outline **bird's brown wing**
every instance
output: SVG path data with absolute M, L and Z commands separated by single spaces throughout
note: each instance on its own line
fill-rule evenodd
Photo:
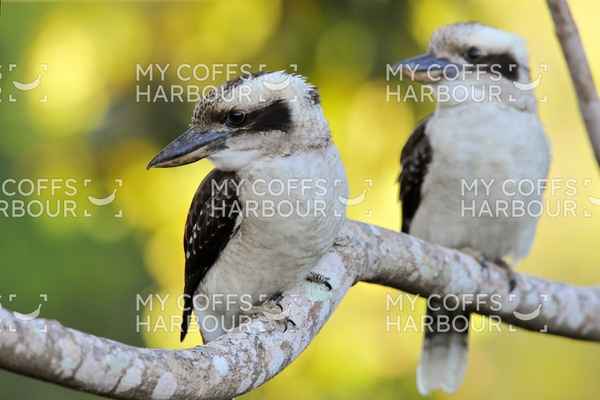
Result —
M 402 232 L 409 233 L 412 220 L 416 213 L 421 200 L 421 188 L 427 172 L 428 166 L 432 160 L 432 149 L 428 138 L 426 134 L 426 128 L 429 117 L 420 123 L 413 132 L 404 146 L 401 155 L 401 163 L 402 169 L 399 177 L 400 185 L 400 189 L 399 198 L 402 203 Z
M 189 321 L 193 308 L 193 296 L 200 283 L 217 260 L 220 254 L 236 231 L 236 222 L 241 210 L 237 192 L 239 179 L 235 173 L 221 171 L 214 169 L 206 177 L 199 186 L 192 201 L 187 218 L 184 236 L 184 247 L 186 260 L 185 267 L 184 306 L 181 328 L 181 341 L 183 341 L 188 331 Z

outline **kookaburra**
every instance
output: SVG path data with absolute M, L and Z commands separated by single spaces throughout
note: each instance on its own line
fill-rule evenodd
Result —
M 196 313 L 201 333 L 205 342 L 211 341 L 243 322 L 242 316 L 305 279 L 319 280 L 326 278 L 310 272 L 317 262 L 331 247 L 344 219 L 345 209 L 343 202 L 347 192 L 345 174 L 338 151 L 332 140 L 329 127 L 322 110 L 317 89 L 300 76 L 275 72 L 254 74 L 230 81 L 208 93 L 195 107 L 190 128 L 166 147 L 149 163 L 148 167 L 177 167 L 208 157 L 216 167 L 201 183 L 191 203 L 184 234 L 185 266 L 184 306 L 181 339 L 185 339 L 192 310 Z
M 548 143 L 538 113 L 530 79 L 527 50 L 524 40 L 513 34 L 476 23 L 462 23 L 443 27 L 435 32 L 430 41 L 428 54 L 398 63 L 403 77 L 429 84 L 437 103 L 435 111 L 417 126 L 405 145 L 401 154 L 400 197 L 402 204 L 402 231 L 430 242 L 461 250 L 477 257 L 484 268 L 487 260 L 506 267 L 511 289 L 515 283 L 506 259 L 510 259 L 513 265 L 528 254 L 534 238 L 540 207 L 532 209 L 528 205 L 541 204 L 542 186 L 548 172 L 550 156 Z M 417 373 L 417 384 L 420 392 L 425 395 L 436 388 L 453 393 L 462 382 L 467 362 L 468 314 L 463 307 L 451 312 L 440 307 L 445 299 L 431 296 L 428 300 L 422 354 Z

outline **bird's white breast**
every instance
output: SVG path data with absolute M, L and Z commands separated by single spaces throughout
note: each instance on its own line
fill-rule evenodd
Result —
M 535 113 L 521 111 L 494 103 L 481 103 L 439 109 L 429 121 L 426 130 L 432 149 L 432 161 L 422 187 L 422 200 L 411 227 L 411 233 L 426 240 L 453 248 L 471 248 L 492 259 L 509 256 L 519 260 L 527 254 L 533 240 L 538 216 L 531 213 L 522 216 L 514 211 L 521 203 L 542 202 L 540 193 L 529 194 L 527 190 L 515 189 L 519 182 L 529 181 L 538 184 L 547 176 L 549 162 L 549 149 L 543 129 Z
M 283 157 L 269 158 L 253 163 L 252 167 L 237 173 L 242 180 L 240 199 L 244 208 L 239 230 L 229 242 L 200 285 L 199 292 L 211 296 L 224 293 L 236 297 L 249 296 L 253 303 L 259 302 L 274 294 L 285 290 L 306 277 L 317 262 L 331 247 L 345 217 L 345 205 L 339 200 L 347 195 L 347 182 L 338 152 L 334 145 L 330 144 L 327 148 L 313 149 Z M 218 305 L 210 312 L 222 315 L 235 315 L 240 311 L 235 306 L 223 307 Z

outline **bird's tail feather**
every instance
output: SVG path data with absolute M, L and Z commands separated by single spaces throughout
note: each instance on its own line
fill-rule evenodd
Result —
M 424 396 L 434 390 L 440 389 L 448 393 L 453 393 L 458 389 L 463 380 L 467 364 L 468 342 L 468 332 L 469 314 L 458 311 L 453 312 L 447 311 L 436 305 L 430 300 L 428 304 L 425 331 L 421 359 L 417 371 L 417 386 L 420 393 Z

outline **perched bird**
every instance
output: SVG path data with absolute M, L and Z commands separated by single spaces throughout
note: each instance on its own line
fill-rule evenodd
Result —
M 541 203 L 543 188 L 539 189 L 547 175 L 550 161 L 549 146 L 539 117 L 530 79 L 527 51 L 525 41 L 516 35 L 477 23 L 462 23 L 442 27 L 432 35 L 427 54 L 400 62 L 401 76 L 431 85 L 437 102 L 435 111 L 417 126 L 401 152 L 400 197 L 402 204 L 402 231 L 430 242 L 461 250 L 476 257 L 485 269 L 486 261 L 506 267 L 511 289 L 516 285 L 507 258 L 514 264 L 527 255 L 533 242 L 539 213 L 527 211 L 529 205 Z M 451 312 L 441 307 L 443 298 L 431 296 L 428 302 L 422 354 L 417 373 L 417 384 L 420 392 L 425 395 L 436 388 L 453 393 L 463 381 L 467 361 L 468 313 L 462 308 Z M 531 184 L 538 190 L 528 190 Z
M 201 333 L 205 342 L 213 340 L 244 321 L 243 316 L 260 308 L 261 303 L 274 298 L 304 279 L 315 281 L 331 288 L 325 277 L 310 272 L 317 262 L 331 247 L 344 219 L 345 207 L 341 200 L 347 193 L 345 173 L 321 107 L 318 91 L 302 77 L 281 72 L 251 74 L 231 81 L 209 92 L 195 107 L 190 128 L 166 147 L 150 162 L 148 167 L 177 167 L 208 157 L 216 167 L 201 183 L 192 201 L 185 227 L 184 241 L 185 259 L 185 300 L 181 330 L 181 340 L 185 339 L 192 310 L 196 313 Z

